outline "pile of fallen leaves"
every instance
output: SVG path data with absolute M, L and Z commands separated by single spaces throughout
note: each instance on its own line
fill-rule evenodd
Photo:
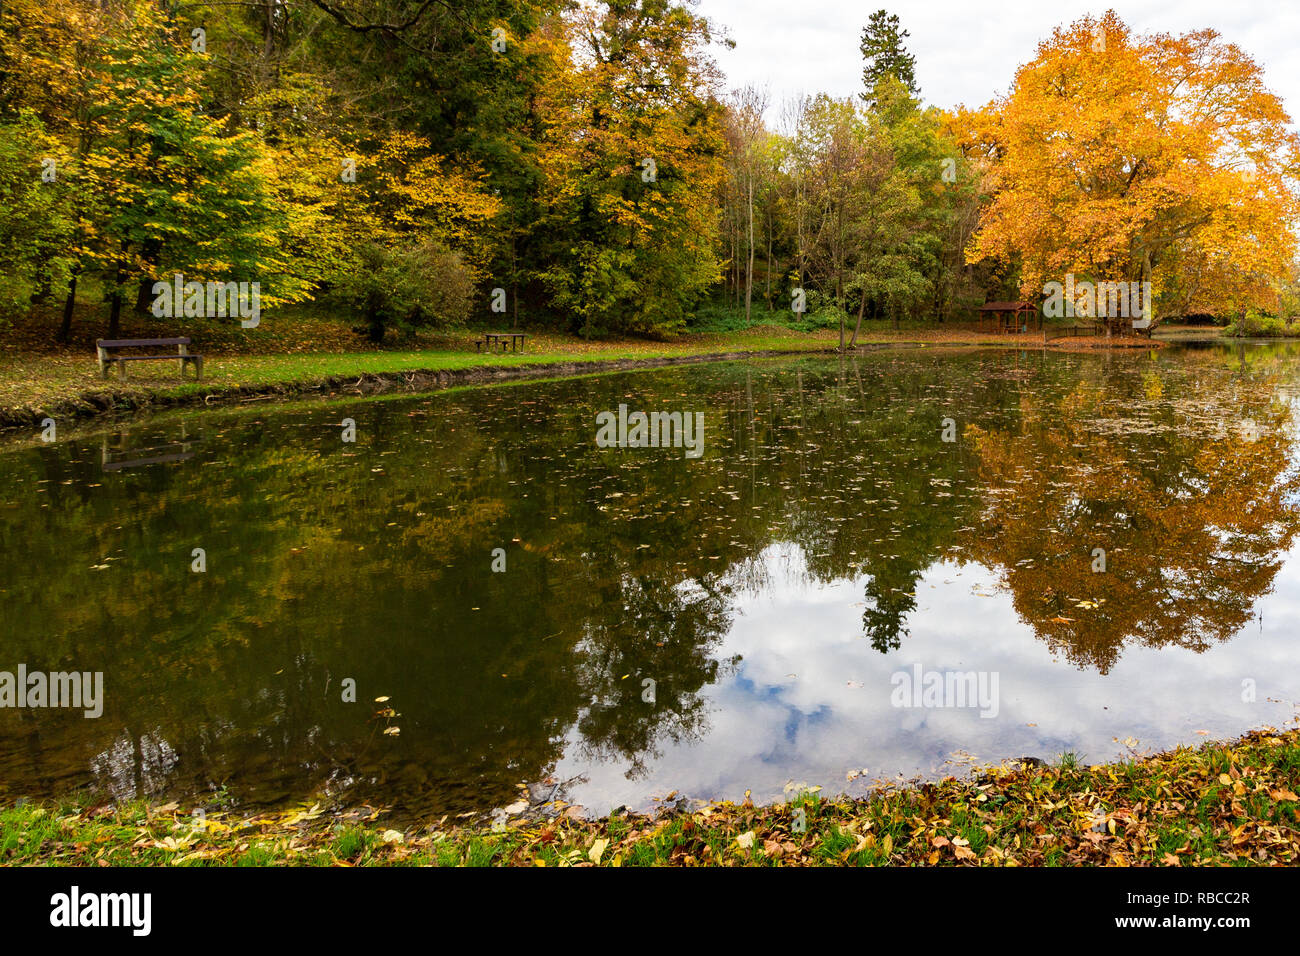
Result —
M 1300 730 L 1254 732 L 1231 744 L 1204 744 L 1130 762 L 1092 766 L 1002 766 L 962 779 L 884 789 L 863 800 L 832 800 L 806 789 L 784 804 L 759 807 L 747 801 L 677 805 L 653 815 L 615 815 L 597 820 L 530 820 L 494 829 L 430 826 L 399 828 L 380 822 L 385 812 L 371 807 L 332 813 L 315 804 L 271 815 L 186 814 L 176 805 L 54 809 L 26 804 L 0 810 L 0 861 L 11 864 L 126 865 L 529 865 L 541 866 L 710 865 L 1296 865 L 1300 859 Z

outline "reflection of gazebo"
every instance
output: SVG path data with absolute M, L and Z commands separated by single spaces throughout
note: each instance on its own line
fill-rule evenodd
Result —
M 984 331 L 986 317 L 989 324 L 989 331 L 1012 333 L 1028 331 L 1032 328 L 1042 329 L 1042 320 L 1038 308 L 1032 303 L 1025 301 L 1013 302 L 988 302 L 979 309 L 979 330 Z

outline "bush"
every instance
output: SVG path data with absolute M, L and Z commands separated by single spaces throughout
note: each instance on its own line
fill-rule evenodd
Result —
M 812 331 L 831 328 L 839 329 L 842 319 L 847 329 L 851 329 L 856 320 L 848 315 L 845 310 L 834 304 L 826 304 L 809 314 L 800 322 L 794 326 L 803 331 Z
M 713 301 L 701 305 L 695 309 L 688 321 L 688 328 L 695 332 L 722 333 L 742 331 L 759 326 L 797 327 L 797 316 L 788 308 L 769 311 L 764 303 L 754 302 L 749 320 L 745 320 L 745 308 L 728 301 L 721 302 Z
M 420 328 L 446 329 L 463 324 L 469 316 L 474 288 L 474 278 L 459 254 L 433 240 L 398 249 L 371 243 L 362 246 L 350 272 L 341 278 L 332 293 L 340 302 L 365 320 L 367 334 L 372 342 L 381 342 L 388 326 L 393 325 L 409 334 Z
M 1300 336 L 1300 325 L 1288 325 L 1279 317 L 1264 314 L 1251 309 L 1244 316 L 1229 323 L 1224 330 L 1224 335 L 1239 337 L 1281 337 Z

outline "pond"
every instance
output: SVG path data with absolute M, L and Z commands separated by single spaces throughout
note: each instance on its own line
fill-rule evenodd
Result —
M 970 764 L 1027 756 L 1101 761 L 1290 722 L 1300 693 L 1300 568 L 1295 411 L 1300 355 L 1284 346 L 1215 347 L 1115 354 L 917 349 L 702 365 L 419 395 L 182 413 L 0 449 L 0 785 L 6 796 L 145 797 L 263 809 L 315 799 L 385 805 L 406 816 L 475 813 L 554 796 L 596 814 L 669 797 L 777 801 L 795 785 L 860 795 L 876 781 L 964 772 Z M 13 699 L 20 666 L 25 674 L 100 673 L 103 692 L 80 708 Z M 637 413 L 660 413 L 655 445 L 638 446 Z

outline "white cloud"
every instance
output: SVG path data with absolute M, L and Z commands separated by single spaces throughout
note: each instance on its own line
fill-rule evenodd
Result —
M 743 657 L 739 671 L 704 689 L 710 716 L 702 739 L 664 746 L 661 756 L 648 762 L 648 779 L 628 781 L 621 761 L 587 766 L 573 737 L 556 775 L 564 779 L 586 772 L 588 781 L 572 791 L 572 799 L 600 813 L 620 804 L 641 806 L 647 793 L 678 792 L 692 797 L 740 799 L 748 788 L 758 802 L 780 800 L 787 780 L 825 786 L 826 792 L 862 793 L 862 782 L 847 783 L 846 771 L 867 768 L 870 777 L 964 772 L 965 763 L 944 764 L 966 752 L 984 763 L 1028 755 L 1052 760 L 1068 749 L 1093 762 L 1125 755 L 1125 739 L 1136 738 L 1138 753 L 1232 737 L 1256 726 L 1285 724 L 1300 694 L 1293 637 L 1300 619 L 1300 545 L 1289 557 L 1275 583 L 1275 592 L 1259 602 L 1264 624 L 1250 622 L 1234 639 L 1199 653 L 1177 648 L 1126 647 L 1118 663 L 1105 675 L 1055 656 L 1017 616 L 1008 593 L 994 590 L 995 576 L 982 567 L 935 564 L 917 584 L 918 605 L 900 650 L 883 656 L 860 636 L 864 580 L 840 580 L 827 585 L 803 584 L 801 560 L 779 561 L 780 545 L 765 552 L 771 582 L 759 595 L 739 597 L 733 625 L 717 655 Z M 985 719 L 975 709 L 899 709 L 890 704 L 891 675 L 918 662 L 927 670 L 987 671 L 999 674 L 999 714 Z M 1259 697 L 1253 704 L 1241 701 L 1241 679 L 1256 678 Z

